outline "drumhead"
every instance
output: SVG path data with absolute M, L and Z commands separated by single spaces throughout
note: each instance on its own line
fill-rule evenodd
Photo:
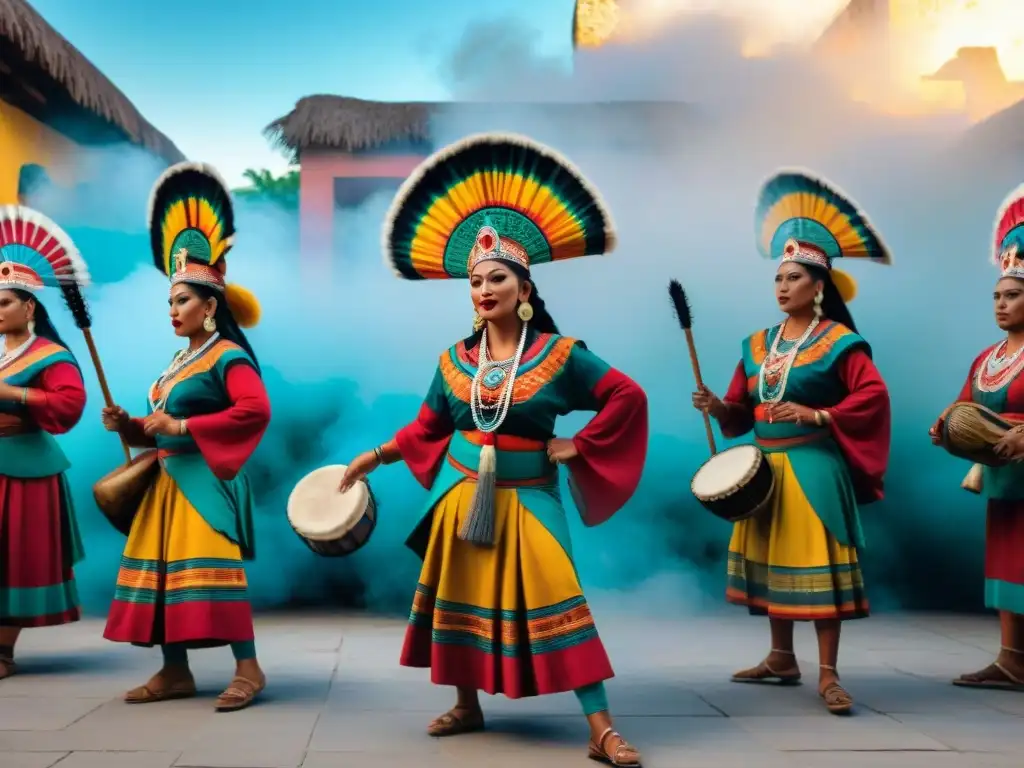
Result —
M 329 465 L 310 472 L 297 483 L 288 498 L 287 513 L 290 524 L 302 536 L 313 541 L 331 541 L 339 539 L 347 533 L 360 521 L 370 501 L 369 487 L 364 481 L 358 482 L 344 494 L 337 490 L 348 465 Z
M 733 447 L 713 456 L 698 469 L 691 482 L 692 493 L 699 498 L 711 499 L 733 491 L 746 478 L 762 459 L 760 449 L 753 445 L 748 444 Z

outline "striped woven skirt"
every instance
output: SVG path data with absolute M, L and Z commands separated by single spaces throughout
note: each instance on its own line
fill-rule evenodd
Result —
M 473 481 L 462 481 L 435 506 L 430 539 L 416 592 L 401 656 L 401 665 L 431 669 L 432 683 L 475 689 L 515 698 L 570 691 L 613 677 L 613 672 L 569 555 L 543 525 L 521 504 L 515 489 L 495 489 L 495 546 L 483 547 L 459 539 L 457 533 L 468 511 L 475 488 Z
M 133 522 L 121 561 L 114 597 L 108 616 L 104 637 L 109 640 L 147 646 L 175 643 L 195 648 L 219 646 L 254 639 L 252 613 L 247 594 L 247 582 L 239 546 L 214 530 L 188 501 L 167 472 L 162 469 L 147 493 Z
M 79 599 L 72 566 L 73 554 L 69 516 L 70 501 L 66 496 L 66 486 L 60 476 L 26 479 L 0 476 L 0 626 L 25 627 L 53 626 L 77 621 L 80 617 Z
M 775 473 L 776 483 L 770 514 L 737 522 L 729 545 L 728 564 L 727 601 L 747 606 L 752 614 L 787 620 L 815 620 L 864 618 L 869 615 L 869 605 L 856 549 L 839 543 L 821 522 L 805 495 L 785 453 L 766 453 Z

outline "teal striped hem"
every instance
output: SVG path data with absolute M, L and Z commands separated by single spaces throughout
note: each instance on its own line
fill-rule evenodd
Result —
M 855 605 L 867 604 L 862 570 L 858 563 L 852 563 L 800 568 L 769 565 L 748 560 L 738 553 L 729 552 L 728 561 L 727 591 L 730 597 L 743 599 L 756 604 L 768 604 L 788 609 L 807 608 L 811 610 L 832 606 L 845 613 Z
M 70 580 L 62 583 L 40 587 L 0 587 L 0 619 L 9 618 L 28 619 L 66 613 L 79 608 L 79 597 L 75 580 Z
M 1024 615 L 1024 585 L 993 579 L 985 579 L 985 606 L 991 609 Z
M 248 598 L 244 568 L 240 560 L 219 558 L 194 558 L 166 563 L 156 560 L 140 559 L 123 556 L 114 596 L 117 601 L 138 604 L 154 604 L 161 601 L 168 605 L 173 605 L 194 602 L 247 602 Z M 206 571 L 206 574 L 195 573 L 190 575 L 194 571 Z M 216 572 L 212 577 L 210 571 Z
M 412 626 L 421 630 L 430 630 L 432 642 L 442 645 L 459 645 L 475 648 L 486 653 L 508 657 L 518 657 L 526 653 L 537 655 L 569 649 L 599 637 L 585 597 L 577 596 L 555 604 L 534 609 L 494 609 L 432 598 L 432 591 L 422 585 L 418 585 L 409 621 Z

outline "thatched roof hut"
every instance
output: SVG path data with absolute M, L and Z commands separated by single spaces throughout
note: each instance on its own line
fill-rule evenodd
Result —
M 52 27 L 24 0 L 0 0 L 0 99 L 17 107 L 38 120 L 82 144 L 101 144 L 125 141 L 144 148 L 171 163 L 185 159 L 179 149 L 166 137 L 145 120 L 124 94 L 105 77 L 87 58 Z
M 312 95 L 299 100 L 292 112 L 265 127 L 264 134 L 275 145 L 291 154 L 296 163 L 305 151 L 334 151 L 354 154 L 382 149 L 388 145 L 402 144 L 429 151 L 436 133 L 448 130 L 463 134 L 471 130 L 524 130 L 544 132 L 545 128 L 571 130 L 585 146 L 588 132 L 602 137 L 603 146 L 610 135 L 623 145 L 675 140 L 681 120 L 695 120 L 695 113 L 689 105 L 679 102 L 651 101 L 500 103 L 466 102 L 436 103 L 419 102 L 387 103 L 330 95 Z

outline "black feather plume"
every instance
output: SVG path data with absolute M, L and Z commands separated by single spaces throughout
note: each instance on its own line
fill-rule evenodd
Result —
M 75 324 L 81 330 L 85 330 L 91 328 L 91 317 L 87 303 L 81 291 L 81 287 L 76 282 L 62 282 L 60 286 L 63 297 L 67 306 L 73 317 Z
M 669 294 L 678 320 L 682 329 L 687 330 L 691 328 L 692 324 L 692 317 L 686 294 L 680 282 L 674 279 L 669 282 Z

